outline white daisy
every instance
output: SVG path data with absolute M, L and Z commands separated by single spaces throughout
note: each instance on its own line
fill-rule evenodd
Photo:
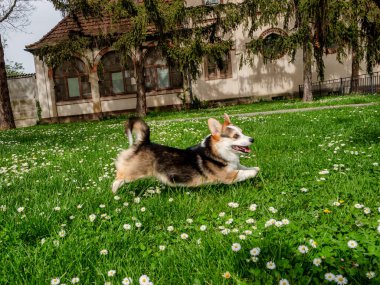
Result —
M 96 215 L 95 214 L 91 214 L 89 217 L 90 222 L 94 222 L 95 218 L 96 220 Z
M 326 273 L 325 275 L 325 279 L 330 282 L 335 280 L 335 275 L 332 273 Z
M 17 207 L 17 212 L 21 213 L 22 212 L 24 211 L 25 207 L 19 207 L 18 209 Z M 58 282 L 57 284 L 59 284 Z
M 233 251 L 237 252 L 238 251 L 241 249 L 241 245 L 238 243 L 233 243 L 231 247 Z
M 60 279 L 58 278 L 53 278 L 51 281 L 51 285 L 56 285 L 60 284 Z
M 276 227 L 282 227 L 283 223 L 280 221 L 276 221 L 275 224 Z
M 141 212 L 145 212 L 146 210 L 145 206 L 144 208 L 143 206 L 140 210 Z
M 258 256 L 260 253 L 261 249 L 257 247 L 256 248 L 252 248 L 250 251 L 250 254 L 253 256 Z
M 301 245 L 298 247 L 298 251 L 303 254 L 306 254 L 309 250 L 307 246 L 305 245 Z
M 245 240 L 246 238 L 246 236 L 244 235 L 239 235 L 239 239 L 241 240 Z
M 167 231 L 172 232 L 174 229 L 174 227 L 172 226 L 168 226 L 167 229 Z
M 303 188 L 300 189 L 300 191 L 305 193 L 308 192 L 308 189 L 303 187 Z
M 287 219 L 282 219 L 282 221 L 281 222 L 285 225 L 287 225 L 291 222 Z
M 371 209 L 367 207 L 366 206 L 363 210 L 364 213 L 366 214 L 370 214 L 371 213 Z
M 371 271 L 369 272 L 367 272 L 366 275 L 368 279 L 371 279 L 375 277 L 376 276 L 375 272 Z
M 141 198 L 139 197 L 135 197 L 134 199 L 134 203 L 140 203 L 141 202 Z
M 143 225 L 139 222 L 136 222 L 135 225 L 137 228 L 141 228 L 142 226 Z
M 319 171 L 320 176 L 321 175 L 324 175 L 329 174 L 329 171 L 326 169 Z
M 355 240 L 349 240 L 348 243 L 347 242 L 349 248 L 355 248 L 359 245 L 358 244 Z
M 252 224 L 256 222 L 253 218 L 250 218 L 246 220 L 247 225 L 248 224 Z
M 321 265 L 322 261 L 322 259 L 320 258 L 314 258 L 313 260 L 313 264 L 318 267 L 319 266 Z
M 183 233 L 180 235 L 181 239 L 185 240 L 188 239 L 189 236 L 187 235 L 189 234 Z
M 336 275 L 335 278 L 335 282 L 340 285 L 343 285 L 348 283 L 348 281 L 344 276 L 340 275 Z
M 55 211 L 60 211 L 62 209 L 58 206 L 57 206 L 52 209 Z
M 273 207 L 269 207 L 268 209 L 271 213 L 275 213 L 279 211 Z
M 146 275 L 142 275 L 139 279 L 139 281 L 140 285 L 148 285 L 150 282 L 150 280 L 148 276 Z
M 124 224 L 123 226 L 124 230 L 130 230 L 131 229 L 131 225 L 129 224 Z
M 279 285 L 289 285 L 290 284 L 288 280 L 286 279 L 282 279 L 279 281 Z
M 72 285 L 73 284 L 79 283 L 80 279 L 77 277 L 73 277 L 71 281 Z
M 193 219 L 189 218 L 186 220 L 187 223 L 192 224 L 193 223 Z
M 107 249 L 103 249 L 100 251 L 100 255 L 107 255 L 108 254 L 108 250 Z
M 132 279 L 130 277 L 126 277 L 122 280 L 122 284 L 124 285 L 128 285 L 132 284 Z
M 111 277 L 115 276 L 116 272 L 116 270 L 109 270 L 107 274 L 110 278 Z
M 256 204 L 252 204 L 249 206 L 249 210 L 252 211 L 256 211 L 257 207 L 257 205 Z
M 62 236 L 62 238 L 66 236 L 66 231 L 64 230 L 60 230 L 62 231 L 58 231 L 60 232 L 58 233 L 61 238 Z
M 252 262 L 257 262 L 259 260 L 258 257 L 254 256 L 251 257 Z
M 228 205 L 229 207 L 234 208 L 238 208 L 239 206 L 239 204 L 235 202 L 229 202 Z
M 276 268 L 276 264 L 272 261 L 270 261 L 266 263 L 266 267 L 271 270 L 272 270 Z
M 164 245 L 159 245 L 159 249 L 160 251 L 164 251 L 166 248 L 166 246 Z
M 356 203 L 354 206 L 355 208 L 360 209 L 364 207 L 364 205 L 362 204 Z
M 200 228 L 201 231 L 206 231 L 207 227 L 206 225 L 201 225 Z
M 220 217 L 224 217 L 225 216 L 225 212 L 221 212 L 217 215 Z
M 309 243 L 313 248 L 316 248 L 317 246 L 317 242 L 312 239 L 311 240 L 310 238 Z

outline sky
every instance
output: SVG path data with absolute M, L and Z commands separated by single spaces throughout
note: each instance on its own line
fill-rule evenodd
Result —
M 5 57 L 6 61 L 11 61 L 20 63 L 23 65 L 25 73 L 34 73 L 35 71 L 33 55 L 30 53 L 24 50 L 26 45 L 32 44 L 40 39 L 54 27 L 62 18 L 61 13 L 55 10 L 52 4 L 48 0 L 35 1 L 35 9 L 30 16 L 30 25 L 25 28 L 24 31 L 7 31 L 3 36 L 7 41 L 7 45 L 5 48 Z

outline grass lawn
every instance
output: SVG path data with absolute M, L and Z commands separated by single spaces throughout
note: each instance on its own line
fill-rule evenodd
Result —
M 114 173 L 113 161 L 120 149 L 127 148 L 128 143 L 123 133 L 123 120 L 117 119 L 93 122 L 41 126 L 0 132 L 0 284 L 75 284 L 79 280 L 78 284 L 128 284 L 128 276 L 138 285 L 140 276 L 147 275 L 154 284 L 286 284 L 286 280 L 291 284 L 347 284 L 380 284 L 380 107 L 375 106 L 250 117 L 231 117 L 233 122 L 255 138 L 251 155 L 242 158 L 242 165 L 261 167 L 261 172 L 255 179 L 231 185 L 214 185 L 191 189 L 166 187 L 154 180 L 141 180 L 122 187 L 116 196 L 112 195 L 110 188 Z M 149 121 L 153 141 L 177 147 L 186 147 L 200 142 L 208 133 L 206 120 L 193 119 L 186 122 L 155 121 L 150 116 Z M 208 116 L 209 110 L 204 110 L 199 115 Z M 329 281 L 334 274 L 337 281 Z

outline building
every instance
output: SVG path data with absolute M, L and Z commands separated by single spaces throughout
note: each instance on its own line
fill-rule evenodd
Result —
M 134 111 L 136 104 L 136 85 L 131 60 L 122 65 L 120 55 L 109 46 L 102 49 L 95 48 L 80 54 L 73 60 L 53 69 L 35 55 L 36 80 L 42 121 L 62 121 L 77 118 L 96 118 L 106 114 L 130 111 Z M 245 46 L 249 39 L 242 26 L 232 35 L 236 46 L 226 55 L 222 71 L 214 62 L 205 59 L 202 68 L 202 75 L 192 85 L 193 94 L 203 101 L 242 100 L 253 98 L 260 99 L 292 95 L 298 92 L 298 87 L 303 81 L 302 51 L 298 52 L 294 63 L 290 63 L 290 58 L 286 55 L 279 55 L 271 63 L 264 64 L 262 55 L 255 57 L 251 66 L 245 65 L 240 69 L 240 57 L 245 51 Z M 182 75 L 176 67 L 169 64 L 165 58 L 152 48 L 147 53 L 145 60 L 145 86 L 147 90 L 147 104 L 149 108 L 179 105 L 183 105 L 183 84 Z M 37 42 L 27 46 L 26 49 L 32 53 L 36 50 L 47 45 L 53 45 L 73 33 L 80 32 L 85 35 L 91 36 L 114 31 L 121 33 L 128 27 L 128 18 L 114 25 L 108 18 L 101 19 L 85 18 L 79 14 L 75 18 L 67 16 L 42 38 Z M 326 68 L 326 79 L 350 76 L 351 68 L 351 61 L 347 60 L 344 64 L 338 64 L 334 54 L 329 54 L 325 62 Z M 255 36 L 269 39 L 287 33 L 279 28 L 268 27 L 258 31 Z M 194 4 L 203 4 L 202 0 L 193 0 Z

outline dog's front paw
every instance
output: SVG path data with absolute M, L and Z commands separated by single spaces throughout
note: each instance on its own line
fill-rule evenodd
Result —
M 258 167 L 252 167 L 252 169 L 257 171 L 258 173 L 260 170 L 260 168 Z

